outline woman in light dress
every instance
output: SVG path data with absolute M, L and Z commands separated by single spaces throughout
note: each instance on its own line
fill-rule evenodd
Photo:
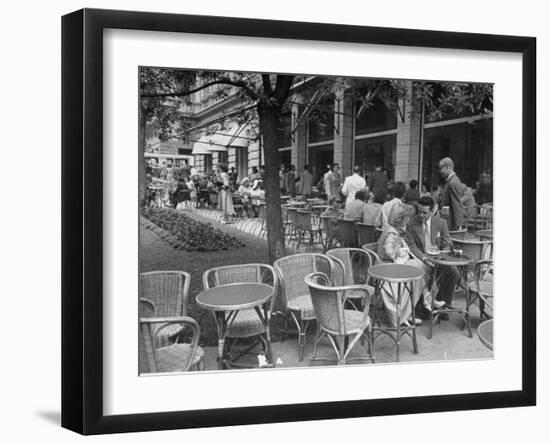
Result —
M 218 201 L 219 207 L 223 213 L 223 218 L 222 223 L 228 223 L 230 217 L 234 216 L 233 200 L 232 193 L 228 171 L 227 165 L 218 165 L 218 171 L 220 183 L 220 186 L 218 194 Z
M 412 307 L 409 296 L 401 302 L 400 313 L 401 323 L 407 324 L 412 321 L 412 309 L 417 303 L 422 293 L 424 296 L 424 305 L 429 306 L 431 302 L 431 297 L 429 289 L 430 268 L 420 260 L 414 257 L 411 252 L 402 235 L 405 231 L 406 227 L 411 215 L 411 211 L 410 206 L 402 204 L 395 204 L 391 210 L 388 219 L 388 224 L 384 229 L 378 243 L 378 254 L 382 260 L 391 261 L 395 263 L 415 266 L 424 271 L 424 275 L 423 279 L 413 282 Z M 392 296 L 384 291 L 381 292 L 389 322 L 395 327 L 397 326 L 397 316 L 396 301 Z M 397 283 L 391 283 L 393 293 L 397 295 Z M 421 324 L 421 319 L 415 319 L 416 324 Z

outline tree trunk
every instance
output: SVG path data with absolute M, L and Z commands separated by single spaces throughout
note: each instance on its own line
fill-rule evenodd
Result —
M 279 175 L 280 155 L 278 149 L 278 141 L 277 124 L 280 112 L 280 109 L 271 107 L 262 108 L 258 107 L 259 122 L 263 138 L 263 142 L 265 157 L 265 177 L 266 207 L 266 223 L 269 259 L 272 264 L 277 259 L 285 255 L 284 225 L 283 226 L 282 217 L 279 182 Z

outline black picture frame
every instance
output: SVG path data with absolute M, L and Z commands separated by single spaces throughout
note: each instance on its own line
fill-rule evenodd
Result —
M 357 26 L 157 13 L 83 9 L 62 17 L 62 352 L 62 426 L 83 434 L 95 434 L 294 421 L 525 406 L 536 405 L 536 130 L 536 38 Z M 103 91 L 103 31 L 107 28 L 326 41 L 509 52 L 521 54 L 523 71 L 522 124 L 523 264 L 522 299 L 522 389 L 514 391 L 350 401 L 265 406 L 107 416 L 103 412 L 102 274 L 103 262 L 103 147 L 102 99 Z

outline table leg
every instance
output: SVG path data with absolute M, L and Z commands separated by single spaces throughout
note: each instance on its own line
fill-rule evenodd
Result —
M 270 302 L 263 304 L 263 315 L 259 308 L 260 307 L 254 307 L 260 319 L 263 323 L 265 328 L 266 340 L 266 358 L 268 363 L 273 364 L 273 358 L 271 342 L 270 323 L 270 317 L 269 306 Z
M 433 330 L 433 324 L 435 320 L 437 314 L 435 306 L 435 302 L 438 288 L 437 284 L 439 276 L 438 266 L 435 266 L 432 282 L 431 295 L 431 303 L 430 318 L 428 334 L 427 338 L 430 339 L 432 338 Z
M 226 327 L 227 325 L 226 320 L 226 316 L 225 312 L 221 311 L 215 312 L 215 317 L 218 334 L 218 354 L 217 358 L 218 364 L 218 369 L 222 370 L 225 369 L 225 362 L 224 357 L 225 345 Z
M 462 269 L 465 290 L 466 304 L 466 310 L 464 314 L 464 322 L 468 330 L 468 334 L 469 338 L 473 337 L 471 328 L 470 319 L 470 309 L 471 301 L 470 297 L 471 297 L 470 291 L 468 283 L 468 271 L 467 266 L 463 266 Z

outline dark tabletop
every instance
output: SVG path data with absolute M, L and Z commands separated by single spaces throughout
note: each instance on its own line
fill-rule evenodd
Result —
M 456 256 L 453 255 L 449 252 L 441 252 L 436 255 L 432 255 L 428 254 L 426 255 L 427 259 L 433 263 L 440 265 L 449 266 L 462 266 L 467 265 L 473 262 L 473 259 L 466 255 Z
M 206 290 L 198 294 L 196 298 L 197 304 L 203 308 L 215 311 L 232 311 L 250 308 L 261 305 L 269 300 L 273 294 L 273 287 L 266 284 L 258 283 L 237 283 L 220 286 Z
M 380 264 L 369 267 L 368 272 L 369 276 L 376 279 L 384 280 L 394 282 L 405 282 L 418 280 L 424 277 L 424 271 L 412 265 L 389 263 L 385 264 Z

